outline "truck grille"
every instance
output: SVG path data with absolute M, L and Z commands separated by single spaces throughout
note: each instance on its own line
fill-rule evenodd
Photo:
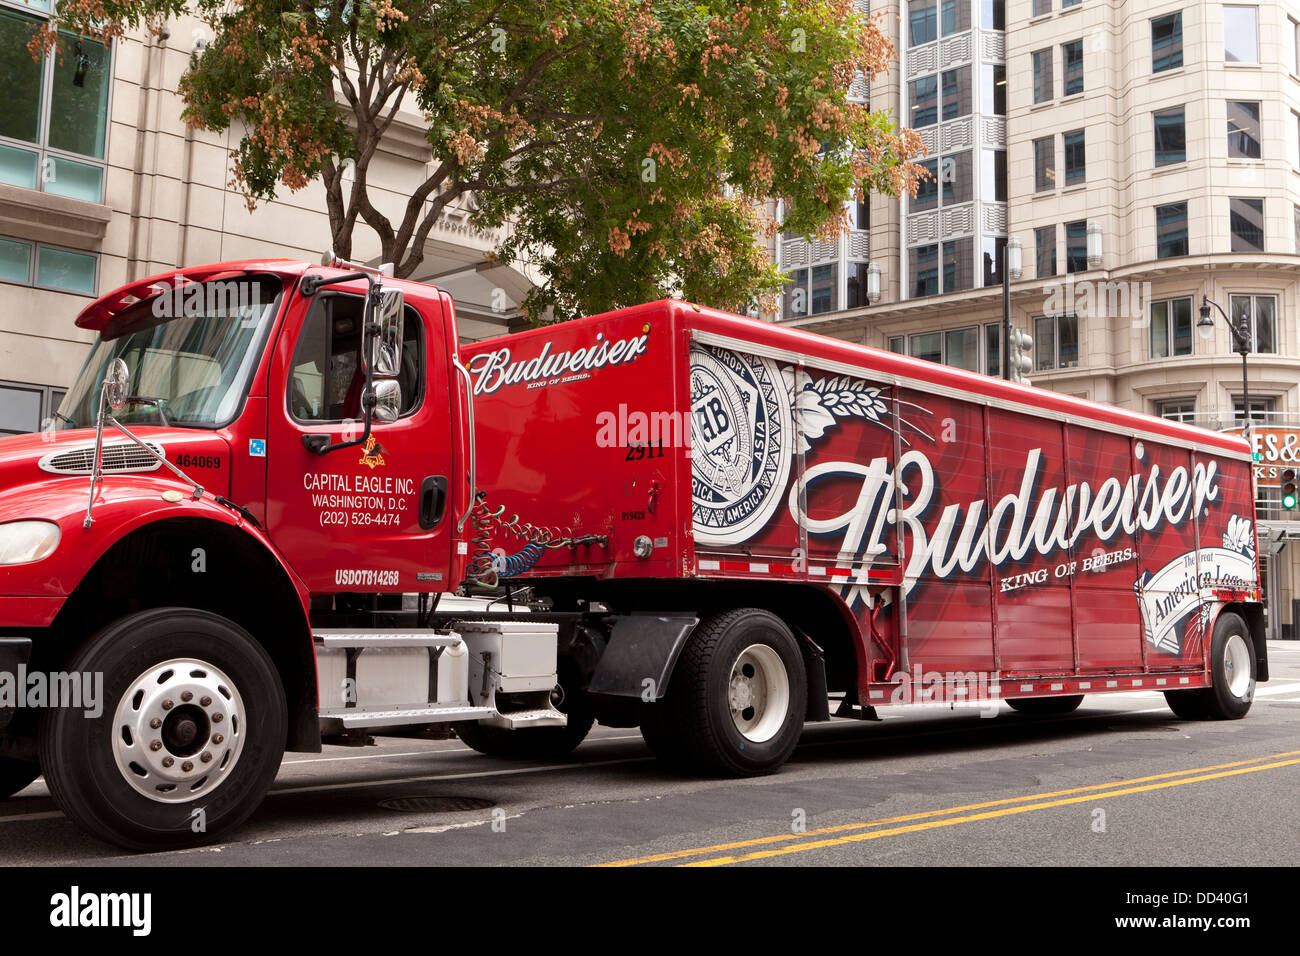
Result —
M 146 472 L 158 470 L 162 465 L 143 449 L 133 443 L 121 442 L 103 445 L 101 467 L 103 473 Z M 58 474 L 89 475 L 93 469 L 95 453 L 94 446 L 90 445 L 47 455 L 37 463 L 43 471 Z M 154 443 L 146 443 L 158 454 L 163 454 L 162 447 Z

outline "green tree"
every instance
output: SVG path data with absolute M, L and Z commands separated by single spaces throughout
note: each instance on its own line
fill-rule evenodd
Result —
M 535 261 L 546 281 L 524 304 L 529 314 L 568 318 L 670 295 L 731 309 L 773 302 L 783 280 L 756 242 L 779 228 L 761 209 L 764 198 L 782 198 L 791 211 L 780 228 L 824 237 L 844 228 L 842 201 L 864 191 L 897 195 L 916 190 L 919 137 L 847 98 L 854 77 L 884 73 L 895 53 L 884 33 L 849 0 L 744 3 L 718 0 L 415 0 L 64 0 L 51 27 L 103 37 L 190 13 L 206 21 L 214 37 L 180 82 L 188 124 L 218 131 L 239 120 L 248 131 L 232 156 L 232 179 L 251 205 L 322 178 L 335 252 L 349 257 L 358 220 L 376 232 L 385 259 L 406 277 L 420 267 L 428 234 L 447 205 L 470 191 L 479 203 L 475 222 L 484 228 L 513 224 L 497 256 Z M 368 188 L 376 148 L 402 105 L 422 112 L 434 160 L 400 216 L 391 218 L 372 204 Z

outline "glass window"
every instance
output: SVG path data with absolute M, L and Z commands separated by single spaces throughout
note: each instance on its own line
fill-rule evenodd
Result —
M 1257 18 L 1257 8 L 1253 6 L 1232 6 L 1224 5 L 1223 10 L 1225 54 L 1225 62 L 1258 63 Z
M 1156 403 L 1156 413 L 1159 417 L 1188 424 L 1195 424 L 1195 398 L 1190 398 L 1164 400 Z
M 1152 73 L 1178 68 L 1183 65 L 1183 53 L 1181 12 L 1155 18 L 1151 20 L 1152 45 Z
M 973 372 L 978 372 L 980 365 L 979 349 L 980 341 L 978 326 L 945 331 L 945 364 Z
M 1035 370 L 1040 371 L 1077 367 L 1079 363 L 1078 348 L 1079 344 L 1077 315 L 1070 314 L 1057 316 L 1039 316 L 1034 319 Z
M 43 20 L 0 7 L 0 119 L 0 182 L 99 202 L 102 196 L 107 125 L 107 105 L 110 76 L 110 52 L 106 46 L 94 40 L 60 33 L 55 54 L 34 60 L 25 46 Z
M 38 141 L 41 110 L 44 60 L 34 61 L 26 46 L 40 21 L 8 9 L 0 9 L 0 60 L 3 64 L 4 97 L 0 99 L 0 135 L 33 144 Z
M 932 125 L 938 121 L 938 76 L 929 76 L 920 78 L 910 83 L 912 110 L 912 127 L 917 128 Z
M 926 245 L 909 249 L 909 272 L 912 278 L 912 297 L 922 297 L 939 294 L 939 248 L 937 244 Z
M 915 46 L 934 41 L 937 37 L 937 12 L 934 0 L 910 0 L 908 5 L 909 23 L 909 46 Z
M 811 294 L 810 298 L 812 314 L 820 314 L 836 310 L 837 265 L 833 263 L 815 266 L 811 269 Z
M 1294 232 L 1295 234 L 1295 252 L 1300 255 L 1300 205 L 1293 205 Z
M 1053 277 L 1057 275 L 1057 227 L 1055 224 L 1035 229 L 1035 244 L 1036 274 L 1038 278 Z
M 1087 259 L 1087 251 L 1086 220 L 1065 223 L 1066 245 L 1066 273 L 1084 272 L 1088 270 Z
M 1228 154 L 1229 158 L 1250 158 L 1257 159 L 1261 157 L 1260 140 L 1260 102 L 1228 101 L 1227 110 Z
M 946 293 L 971 289 L 973 285 L 973 238 L 963 238 L 944 242 L 942 246 L 943 262 L 943 280 L 942 291 Z
M 1049 101 L 1054 98 L 1053 85 L 1053 73 L 1052 50 L 1046 49 L 1033 53 L 1033 81 L 1034 103 Z
M 1250 402 L 1250 419 L 1257 423 L 1267 423 L 1275 412 L 1275 398 L 1257 398 L 1251 397 Z M 1242 395 L 1233 395 L 1234 419 L 1241 422 L 1244 418 L 1245 403 Z
M 1039 16 L 1051 12 L 1052 8 L 1051 0 L 1033 0 L 1033 16 Z
M 1234 322 L 1239 325 L 1244 319 L 1251 333 L 1254 352 L 1271 353 L 1277 352 L 1276 297 L 1265 295 L 1231 295 L 1230 300 L 1230 313 Z
M 970 150 L 942 157 L 940 164 L 941 173 L 942 201 L 944 205 L 967 202 L 972 199 L 972 159 Z
M 869 201 L 859 200 L 855 200 L 854 207 L 854 227 L 859 230 L 870 230 L 870 206 Z
M 870 305 L 868 297 L 868 262 L 848 262 L 847 266 L 846 279 L 846 301 L 845 308 L 852 308 Z
M 984 178 L 981 197 L 986 201 L 990 199 L 996 202 L 1005 202 L 1007 198 L 1007 155 L 1005 150 L 984 150 L 983 171 Z
M 1065 185 L 1069 185 L 1083 182 L 1086 177 L 1085 146 L 1085 131 L 1079 130 L 1064 134 L 1063 143 L 1065 174 Z
M 1005 64 L 983 64 L 982 69 L 983 84 L 982 103 L 982 108 L 986 110 L 991 109 L 993 115 L 1006 116 L 1006 71 Z
M 905 340 L 905 336 L 893 336 L 888 339 L 888 350 L 900 354 L 906 354 Z
M 1062 0 L 1062 9 L 1068 8 L 1078 4 L 1082 2 L 1082 0 Z
M 1185 114 L 1184 107 L 1179 107 L 1153 112 L 1154 129 L 1155 167 L 1186 162 L 1186 145 Z
M 941 23 L 942 35 L 947 36 L 970 29 L 970 0 L 941 0 Z
M 1037 316 L 1034 321 L 1034 328 L 1033 343 L 1036 356 L 1035 367 L 1036 371 L 1049 370 L 1055 368 L 1055 316 Z
M 2 384 L 0 388 L 0 435 L 12 435 L 33 433 L 41 431 L 41 416 L 44 391 L 40 386 L 27 387 L 18 385 Z
M 918 358 L 938 363 L 942 363 L 942 333 L 938 332 L 924 333 L 910 335 L 909 349 L 912 357 Z
M 1035 191 L 1042 191 L 1055 189 L 1054 142 L 1054 137 L 1049 137 L 1033 140 L 1035 168 Z
M 1288 29 L 1289 51 L 1290 56 L 1288 65 L 1293 75 L 1300 75 L 1300 23 L 1293 19 L 1288 19 Z
M 1191 355 L 1193 351 L 1192 320 L 1192 299 L 1188 297 L 1169 300 L 1152 302 L 1150 308 L 1150 354 L 1153 359 L 1174 356 Z
M 1230 208 L 1231 252 L 1264 252 L 1264 242 L 1263 199 L 1230 198 Z
M 1000 352 L 1001 330 L 1001 323 L 984 325 L 985 339 L 985 367 L 987 375 L 998 377 L 1002 375 Z
M 1003 277 L 1003 268 L 1005 253 L 1006 237 L 984 236 L 982 242 L 982 258 L 983 287 L 991 287 L 1001 285 Z
M 360 401 L 361 386 L 364 382 L 364 370 L 357 365 L 364 300 L 360 295 L 326 294 L 317 297 L 305 322 L 293 357 L 293 369 L 287 398 L 291 414 L 298 421 L 329 421 L 360 420 L 363 416 Z M 401 373 L 398 377 L 402 396 L 402 415 L 418 406 L 423 360 L 421 341 L 421 323 L 417 314 L 408 307 L 405 315 Z
M 981 23 L 984 28 L 999 30 L 1005 30 L 1005 0 L 982 0 L 981 7 Z
M 95 255 L 42 246 L 38 248 L 36 285 L 89 295 L 93 295 L 95 291 L 96 270 L 98 259 Z
M 942 117 L 944 121 L 971 114 L 971 101 L 970 66 L 965 66 L 957 69 L 946 71 L 942 74 Z
M 32 247 L 29 243 L 6 239 L 0 239 L 0 281 L 27 284 L 31 282 L 30 267 Z
M 1069 96 L 1084 92 L 1083 56 L 1083 44 L 1081 39 L 1062 44 L 1063 74 L 1063 95 Z
M 1189 255 L 1188 241 L 1187 202 L 1180 202 L 1155 207 L 1156 223 L 1157 258 L 1167 258 Z
M 938 205 L 939 183 L 939 159 L 937 157 L 921 161 L 919 165 L 929 174 L 918 182 L 916 194 L 910 201 L 910 210 L 914 212 L 935 209 Z

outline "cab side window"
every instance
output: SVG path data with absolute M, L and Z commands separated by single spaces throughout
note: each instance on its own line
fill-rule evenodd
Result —
M 287 405 L 294 419 L 303 422 L 333 422 L 361 419 L 361 393 L 364 386 L 364 371 L 358 363 L 364 299 L 354 295 L 328 293 L 317 295 L 309 311 L 294 355 L 288 388 Z M 423 376 L 422 322 L 418 314 L 408 306 L 405 317 L 401 372 L 398 377 L 402 394 L 402 416 L 419 406 Z

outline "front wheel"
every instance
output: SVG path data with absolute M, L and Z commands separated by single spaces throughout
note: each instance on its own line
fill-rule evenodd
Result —
M 778 617 L 762 609 L 743 608 L 714 615 L 702 621 L 685 645 L 671 677 L 665 699 L 647 708 L 642 732 L 653 752 L 672 768 L 733 776 L 747 776 L 773 772 L 787 760 L 799 740 L 806 706 L 807 686 L 801 651 L 788 627 Z
M 0 800 L 7 799 L 23 790 L 41 775 L 41 771 L 37 764 L 18 760 L 11 758 L 0 758 Z
M 280 679 L 266 651 L 242 627 L 214 614 L 177 607 L 138 612 L 108 625 L 81 648 L 69 665 L 73 672 L 103 676 L 102 714 L 94 719 L 79 711 L 55 709 L 45 713 L 38 740 L 40 760 L 53 798 L 69 817 L 98 838 L 131 850 L 161 850 L 211 843 L 244 821 L 257 807 L 278 770 L 286 739 L 286 703 Z

